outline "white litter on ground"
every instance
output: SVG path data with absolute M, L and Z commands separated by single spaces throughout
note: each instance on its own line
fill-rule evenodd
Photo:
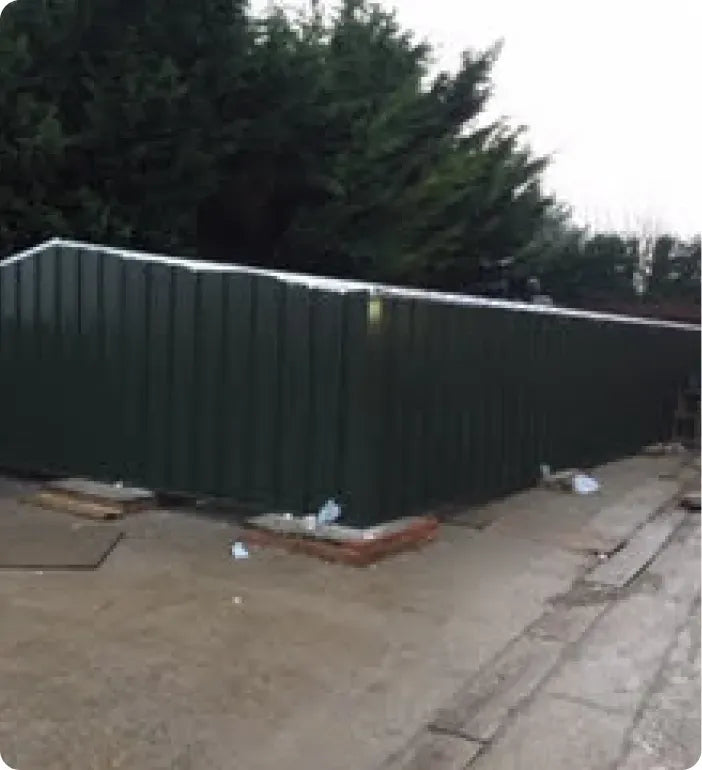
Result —
M 600 486 L 597 480 L 584 474 L 577 474 L 573 476 L 572 483 L 572 489 L 577 494 L 583 495 L 592 494 L 600 491 Z
M 328 499 L 319 510 L 316 518 L 317 524 L 326 525 L 333 523 L 341 516 L 341 507 L 332 499 Z
M 543 463 L 540 465 L 541 481 L 541 485 L 546 488 L 556 490 L 571 492 L 581 495 L 593 494 L 600 491 L 600 484 L 596 479 L 575 469 L 565 469 L 554 473 L 548 464 Z
M 237 541 L 231 547 L 231 554 L 234 559 L 246 559 L 249 557 L 249 553 L 244 543 Z

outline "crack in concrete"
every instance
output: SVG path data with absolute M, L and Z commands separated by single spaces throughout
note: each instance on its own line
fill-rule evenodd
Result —
M 589 708 L 593 709 L 612 715 L 619 715 L 626 712 L 619 709 L 607 707 L 597 703 L 590 699 L 580 696 L 570 694 L 550 692 L 552 693 L 548 693 L 549 697 L 557 700 L 561 700 L 579 705 L 583 705 Z
M 485 740 L 475 735 L 471 735 L 468 731 L 456 729 L 430 723 L 427 727 L 428 731 L 437 735 L 447 735 L 467 741 L 478 743 L 482 746 L 489 745 L 493 739 Z

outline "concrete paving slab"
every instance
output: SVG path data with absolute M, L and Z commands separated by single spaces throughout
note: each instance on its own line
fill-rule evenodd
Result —
M 681 523 L 684 517 L 683 512 L 675 511 L 646 523 L 636 532 L 623 548 L 607 560 L 597 565 L 587 576 L 587 581 L 601 584 L 616 588 L 622 588 L 630 582 L 656 555 L 673 532 Z
M 695 570 L 695 565 L 699 565 L 701 560 L 700 535 L 700 523 L 698 517 L 690 517 L 685 520 L 672 536 L 670 542 L 652 562 L 643 577 L 654 583 L 663 596 L 675 602 L 687 605 L 691 596 L 695 596 L 699 590 L 700 582 L 699 570 Z
M 573 660 L 567 661 L 547 685 L 548 693 L 583 698 L 600 707 L 620 710 L 632 717 L 638 707 L 644 691 L 654 675 L 657 661 L 663 654 L 669 643 L 680 614 L 676 606 L 671 604 L 662 610 L 660 598 L 652 596 L 634 596 L 620 602 L 604 616 L 574 654 Z
M 634 727 L 622 762 L 618 764 L 618 770 L 655 770 L 663 767 L 667 770 L 683 770 L 694 765 L 700 757 L 701 748 L 700 687 L 700 608 L 697 604 L 678 636 L 655 681 L 652 693 Z
M 556 642 L 532 637 L 520 637 L 460 690 L 448 705 L 440 710 L 430 724 L 431 729 L 462 736 L 476 741 L 487 742 L 493 737 L 508 715 L 530 696 L 556 664 L 563 645 Z
M 650 567 L 662 585 L 650 593 L 631 593 L 618 601 L 600 618 L 592 630 L 577 647 L 570 660 L 566 660 L 546 685 L 549 693 L 581 698 L 604 708 L 618 710 L 633 717 L 648 686 L 655 674 L 657 665 L 699 593 L 700 577 L 699 561 L 694 557 L 699 545 L 699 533 L 691 532 L 683 543 L 671 544 Z
M 420 734 L 413 739 L 403 750 L 390 757 L 388 761 L 381 766 L 380 770 L 465 770 L 466 766 L 473 760 L 481 748 L 480 744 L 460 737 L 450 735 L 433 733 L 424 729 Z
M 679 487 L 679 481 L 656 478 L 642 483 L 615 503 L 604 507 L 593 519 L 591 523 L 592 528 L 606 537 L 623 540 L 629 537 L 631 533 L 650 518 L 654 512 L 673 498 Z
M 486 753 L 479 755 L 474 764 L 470 766 L 471 770 L 534 770 L 539 767 L 548 770 L 601 770 L 610 766 L 619 754 L 625 731 L 628 725 L 628 718 L 623 715 L 609 713 L 587 704 L 550 696 L 538 699 L 530 704 L 524 712 L 519 714 L 500 739 Z

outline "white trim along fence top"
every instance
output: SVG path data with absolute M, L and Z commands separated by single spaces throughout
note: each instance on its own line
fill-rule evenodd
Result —
M 367 292 L 372 295 L 434 301 L 439 303 L 477 307 L 486 307 L 508 310 L 621 323 L 701 331 L 699 326 L 691 324 L 626 316 L 614 314 L 482 297 L 478 296 L 400 287 L 361 281 L 315 276 L 253 267 L 229 263 L 224 263 L 167 256 L 116 247 L 99 245 L 59 238 L 54 238 L 0 261 L 0 266 L 17 262 L 52 247 L 65 247 L 97 252 L 135 261 L 160 264 L 183 268 L 195 272 L 241 273 L 273 278 L 285 282 L 336 293 Z

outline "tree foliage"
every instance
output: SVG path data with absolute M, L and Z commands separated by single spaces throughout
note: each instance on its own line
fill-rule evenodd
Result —
M 658 299 L 677 299 L 698 304 L 700 303 L 701 259 L 701 240 L 699 235 L 689 240 L 678 239 L 670 235 L 662 235 L 657 238 L 654 245 L 651 269 L 647 287 L 649 295 Z
M 543 229 L 527 251 L 519 269 L 537 277 L 544 291 L 559 304 L 603 309 L 608 307 L 626 309 L 638 314 L 656 313 L 656 307 L 685 310 L 685 317 L 699 316 L 700 294 L 700 238 L 684 239 L 666 233 L 651 238 L 650 234 L 593 233 L 569 225 L 567 217 L 561 217 Z
M 546 161 L 532 156 L 518 131 L 501 124 L 479 126 L 497 50 L 466 53 L 458 72 L 429 78 L 432 49 L 401 28 L 393 14 L 363 0 L 347 0 L 328 18 L 313 6 L 300 16 L 277 10 L 258 18 L 234 0 L 17 0 L 4 11 L 0 27 L 0 251 L 3 255 L 53 234 L 204 257 L 340 275 L 459 288 L 475 282 L 481 264 L 523 251 L 535 236 L 551 203 L 540 191 L 540 175 Z

